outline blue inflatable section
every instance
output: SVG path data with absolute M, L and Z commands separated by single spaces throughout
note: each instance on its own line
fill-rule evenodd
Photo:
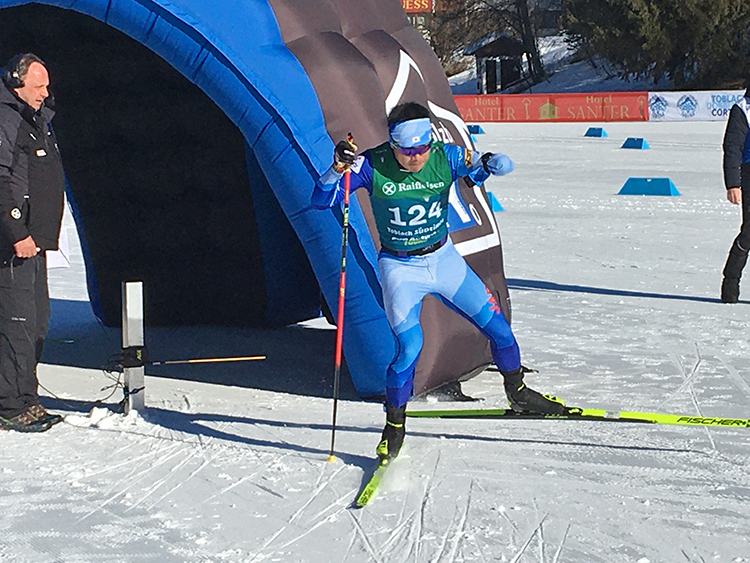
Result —
M 249 171 L 259 168 L 302 244 L 328 302 L 333 310 L 337 304 L 341 227 L 341 212 L 312 210 L 309 202 L 315 178 L 330 165 L 334 144 L 327 132 L 321 105 L 305 70 L 285 45 L 272 6 L 266 1 L 224 0 L 219 7 L 204 0 L 179 0 L 164 2 L 146 0 L 82 1 L 43 0 L 38 2 L 88 15 L 121 31 L 151 49 L 204 91 L 242 132 L 252 157 L 248 163 Z M 378 287 L 374 249 L 363 214 L 355 199 L 350 210 L 350 221 L 353 232 L 347 275 L 347 294 L 344 351 L 355 386 L 361 396 L 380 395 L 384 390 L 384 374 L 394 352 L 394 343 L 379 301 L 372 287 Z M 283 228 L 267 221 L 259 225 L 261 237 L 269 241 L 284 240 Z M 0 0 L 0 8 L 19 6 L 28 2 Z M 281 243 L 276 261 L 291 260 Z M 274 251 L 264 244 L 264 256 Z

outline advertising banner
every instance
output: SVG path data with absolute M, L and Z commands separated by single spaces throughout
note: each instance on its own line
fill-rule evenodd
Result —
M 655 121 L 723 121 L 727 119 L 732 106 L 745 95 L 743 90 L 735 90 L 731 91 L 696 91 L 674 92 L 649 92 L 649 108 L 650 120 Z
M 401 3 L 406 13 L 432 13 L 433 9 L 433 0 L 401 0 Z
M 468 122 L 566 122 L 643 121 L 648 120 L 648 104 L 649 96 L 647 92 L 609 92 L 604 93 L 534 94 L 490 95 L 456 95 L 454 98 L 464 120 Z

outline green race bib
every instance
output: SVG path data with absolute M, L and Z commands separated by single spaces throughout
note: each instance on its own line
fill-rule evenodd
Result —
M 447 225 L 448 197 L 452 180 L 452 174 L 441 142 L 433 142 L 429 159 L 420 172 L 413 173 L 402 169 L 393 155 L 390 145 L 385 143 L 371 150 L 373 171 L 373 184 L 371 201 L 381 243 L 388 248 L 398 251 L 408 251 L 423 248 L 438 242 L 448 234 Z

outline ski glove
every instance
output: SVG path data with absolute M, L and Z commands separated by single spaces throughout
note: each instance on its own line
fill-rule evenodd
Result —
M 340 173 L 350 168 L 356 159 L 356 153 L 357 147 L 354 143 L 351 133 L 347 135 L 347 139 L 341 141 L 336 145 L 334 153 L 334 160 L 333 167 L 335 171 Z
M 514 170 L 514 163 L 506 155 L 499 153 L 485 153 L 481 158 L 483 169 L 489 174 L 500 176 L 510 173 Z

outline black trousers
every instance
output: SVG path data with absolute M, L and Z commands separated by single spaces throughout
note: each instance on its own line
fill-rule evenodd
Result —
M 735 240 L 735 245 L 739 244 L 742 249 L 746 252 L 750 250 L 750 185 L 748 186 L 743 186 L 741 190 L 742 192 L 742 223 L 740 233 Z
M 723 272 L 723 277 L 732 280 L 739 280 L 748 259 L 748 251 L 750 251 L 750 181 L 745 181 L 745 173 L 750 178 L 750 165 L 743 165 L 742 208 L 742 223 L 740 232 L 733 242 Z
M 35 257 L 27 259 L 14 258 L 5 260 L 0 264 L 0 417 L 9 418 L 22 413 L 30 406 L 38 402 L 38 382 L 36 372 L 49 322 L 50 306 L 47 277 L 46 256 L 44 251 Z

